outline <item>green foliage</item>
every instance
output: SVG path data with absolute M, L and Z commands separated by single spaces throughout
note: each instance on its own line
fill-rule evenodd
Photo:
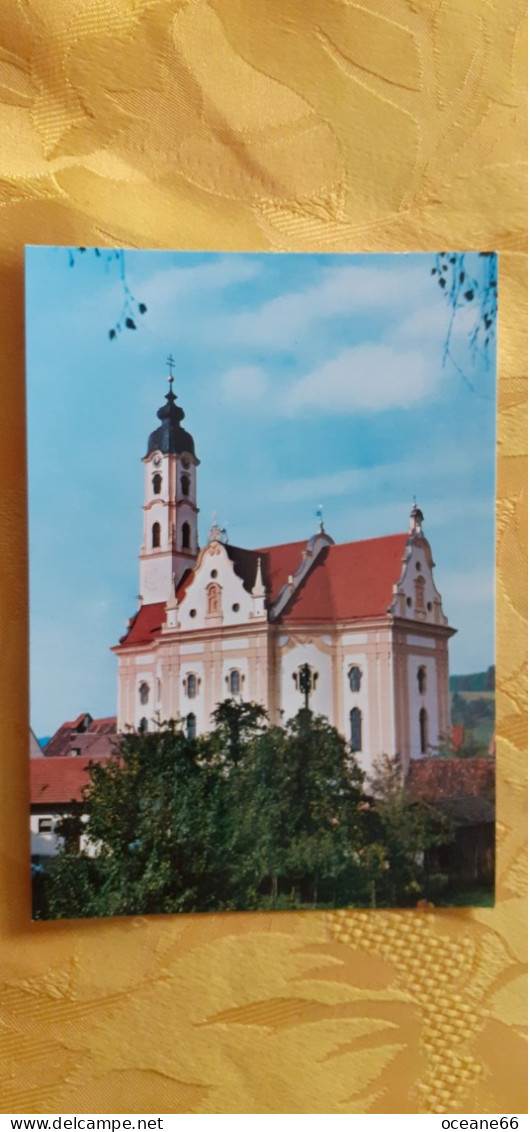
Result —
M 451 825 L 442 813 L 434 807 L 422 802 L 410 802 L 406 794 L 401 760 L 399 754 L 392 757 L 385 755 L 378 760 L 370 783 L 373 794 L 373 806 L 376 819 L 380 827 L 379 839 L 386 846 L 388 867 L 385 882 L 379 897 L 380 902 L 391 906 L 415 903 L 420 896 L 429 889 L 428 865 L 429 851 L 452 840 L 453 836 Z
M 495 691 L 495 667 L 493 664 L 484 672 L 473 673 L 464 675 L 450 675 L 449 682 L 451 692 L 491 692 Z
M 325 719 L 303 709 L 285 726 L 270 726 L 260 705 L 226 701 L 216 708 L 212 733 L 190 741 L 174 721 L 159 724 L 157 731 L 124 736 L 114 758 L 107 764 L 92 763 L 87 798 L 88 820 L 80 825 L 78 814 L 65 822 L 66 847 L 56 860 L 47 882 L 48 914 L 51 918 L 240 909 L 359 906 L 415 902 L 422 891 L 416 857 L 436 841 L 435 821 L 407 802 L 391 760 L 383 771 L 377 798 L 372 802 L 363 794 L 363 776 L 341 735 Z M 81 829 L 89 844 L 84 853 L 78 850 Z

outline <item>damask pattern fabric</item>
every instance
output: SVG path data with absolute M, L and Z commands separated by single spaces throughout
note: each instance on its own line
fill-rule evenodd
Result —
M 0 10 L 0 163 L 1 523 L 0 648 L 2 945 L 0 1055 L 1 1103 L 5 1112 L 308 1113 L 525 1112 L 525 650 L 525 347 L 524 66 L 526 5 L 520 0 L 306 0 L 40 0 L 3 0 Z M 498 868 L 496 908 L 358 912 L 203 915 L 89 923 L 30 924 L 27 817 L 27 641 L 23 296 L 23 244 L 47 244 L 289 251 L 394 251 L 469 248 L 500 251 L 497 642 Z

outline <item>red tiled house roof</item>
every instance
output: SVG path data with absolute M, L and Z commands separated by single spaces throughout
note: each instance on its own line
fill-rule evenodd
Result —
M 282 624 L 338 622 L 385 616 L 392 600 L 394 584 L 399 580 L 407 538 L 405 533 L 343 544 L 331 544 L 321 551 L 310 571 L 277 619 Z M 274 603 L 290 576 L 296 573 L 307 545 L 304 540 L 255 550 L 248 550 L 228 545 L 226 550 L 247 590 L 251 591 L 256 577 L 257 563 L 260 557 L 269 605 Z M 131 620 L 128 631 L 121 639 L 121 645 L 149 644 L 158 636 L 165 618 L 165 602 L 142 606 Z M 189 571 L 178 587 L 177 598 L 181 600 L 194 574 Z
M 111 755 L 113 747 L 113 740 L 116 735 L 116 717 L 106 717 L 94 720 L 88 713 L 83 713 L 73 721 L 65 721 L 56 731 L 43 750 L 44 758 L 57 757 L 68 757 L 74 749 L 78 753 L 76 757 L 87 755 L 91 758 L 96 758 Z
M 67 804 L 73 801 L 81 801 L 83 788 L 89 783 L 88 763 L 84 758 L 59 756 L 47 758 L 36 758 L 30 760 L 30 805 L 48 806 L 53 807 Z M 109 760 L 101 757 L 98 762 L 104 764 Z

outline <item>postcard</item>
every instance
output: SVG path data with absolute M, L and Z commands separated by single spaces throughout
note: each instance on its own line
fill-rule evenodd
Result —
M 493 252 L 390 255 L 227 254 L 31 246 L 25 251 L 31 615 L 30 829 L 34 919 L 196 912 L 491 905 L 494 899 L 495 791 L 494 545 L 497 258 Z

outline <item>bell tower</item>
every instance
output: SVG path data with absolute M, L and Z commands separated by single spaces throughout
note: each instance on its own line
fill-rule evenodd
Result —
M 198 555 L 198 508 L 196 502 L 196 471 L 199 461 L 195 454 L 194 439 L 181 425 L 185 415 L 173 391 L 173 358 L 168 357 L 169 375 L 169 389 L 165 403 L 158 411 L 157 415 L 161 423 L 149 436 L 146 455 L 143 459 L 145 470 L 143 538 L 140 554 L 140 602 L 145 605 L 168 600 L 174 592 L 187 568 L 194 566 Z

